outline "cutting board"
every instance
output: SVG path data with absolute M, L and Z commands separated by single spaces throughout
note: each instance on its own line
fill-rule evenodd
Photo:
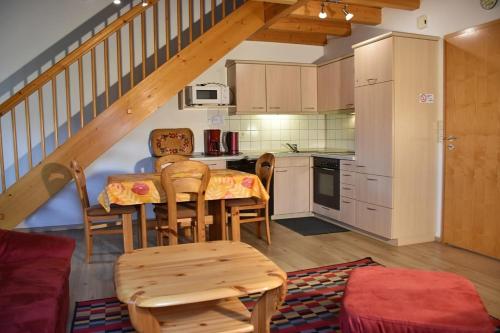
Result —
M 175 128 L 173 129 L 156 129 L 151 132 L 150 137 L 150 144 L 152 155 L 158 157 L 172 154 L 185 155 L 191 155 L 194 149 L 193 132 L 187 128 Z

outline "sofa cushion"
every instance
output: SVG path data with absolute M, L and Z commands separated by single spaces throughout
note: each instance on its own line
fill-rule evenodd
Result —
M 22 261 L 18 263 L 0 264 L 0 273 L 2 286 L 0 290 L 0 305 L 2 309 L 0 313 L 0 332 L 55 332 L 62 314 L 67 313 L 67 309 L 62 309 L 67 290 L 67 282 L 69 274 L 69 267 L 64 259 L 52 258 L 44 258 L 32 262 Z

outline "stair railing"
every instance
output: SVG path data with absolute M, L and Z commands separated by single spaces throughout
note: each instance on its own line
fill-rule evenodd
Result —
M 109 24 L 13 95 L 0 105 L 0 180 L 2 193 L 86 125 L 151 73 L 227 15 L 243 4 L 246 0 L 148 0 L 146 7 L 140 2 Z M 199 12 L 195 16 L 195 8 Z

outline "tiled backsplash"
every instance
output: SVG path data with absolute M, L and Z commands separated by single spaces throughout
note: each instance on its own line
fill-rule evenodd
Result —
M 355 127 L 355 114 L 336 113 L 326 114 L 326 148 L 333 148 L 351 150 L 355 150 L 355 135 L 354 131 Z
M 354 116 L 342 114 L 330 114 L 328 115 L 252 115 L 226 116 L 224 120 L 223 131 L 238 131 L 240 134 L 240 151 L 251 150 L 259 151 L 268 149 L 279 150 L 286 150 L 285 142 L 298 144 L 299 149 L 323 149 L 327 148 L 348 149 L 354 149 Z

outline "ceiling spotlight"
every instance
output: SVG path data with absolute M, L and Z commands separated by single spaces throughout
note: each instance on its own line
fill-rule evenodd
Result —
M 121 0 L 113 0 L 113 4 L 117 5 L 121 4 Z
M 321 10 L 319 14 L 318 15 L 319 18 L 321 19 L 325 19 L 327 17 L 327 13 L 325 12 L 324 7 L 325 5 L 323 1 L 321 4 Z
M 345 4 L 343 9 L 342 10 L 345 16 L 346 21 L 349 21 L 355 16 L 350 12 L 348 10 L 347 4 Z
M 142 4 L 143 8 L 144 7 L 148 6 L 148 2 L 147 1 L 143 1 Z

